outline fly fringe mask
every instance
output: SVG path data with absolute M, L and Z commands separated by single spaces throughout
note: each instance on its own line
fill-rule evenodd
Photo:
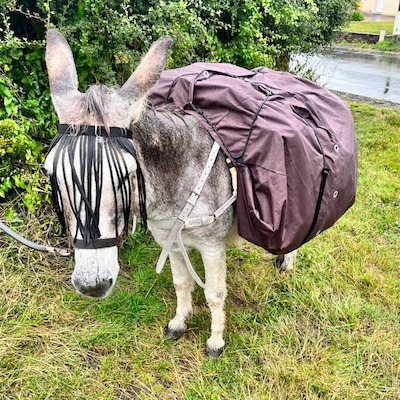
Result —
M 104 127 L 86 126 L 73 127 L 65 124 L 59 124 L 57 135 L 50 144 L 48 154 L 54 149 L 53 167 L 50 178 L 52 189 L 52 200 L 60 222 L 75 248 L 82 248 L 89 249 L 115 246 L 120 244 L 122 237 L 128 232 L 133 206 L 133 181 L 123 154 L 124 151 L 134 157 L 137 166 L 136 173 L 139 202 L 139 210 L 143 226 L 147 228 L 146 197 L 144 179 L 132 140 L 133 131 L 111 126 L 107 131 Z M 110 177 L 114 209 L 112 215 L 114 227 L 114 238 L 102 238 L 99 225 L 101 220 L 101 200 L 104 195 L 103 190 L 104 177 L 108 173 Z M 65 218 L 66 200 L 69 204 L 69 208 L 76 221 L 76 227 L 72 233 Z M 67 193 L 62 197 L 61 189 L 64 185 Z M 78 240 L 78 233 L 83 238 Z M 123 221 L 123 229 L 119 228 Z

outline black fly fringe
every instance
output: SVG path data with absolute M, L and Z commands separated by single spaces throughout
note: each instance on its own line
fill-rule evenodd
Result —
M 147 230 L 147 219 L 146 200 L 145 183 L 143 174 L 140 165 L 137 160 L 136 152 L 133 145 L 132 141 L 124 137 L 114 137 L 115 141 L 119 146 L 130 154 L 134 157 L 137 163 L 136 177 L 138 186 L 139 208 L 140 215 L 143 228 Z
M 104 173 L 104 161 L 107 159 L 113 192 L 115 210 L 114 215 L 115 237 L 119 237 L 128 232 L 132 206 L 132 185 L 127 165 L 120 151 L 125 150 L 137 160 L 135 150 L 132 142 L 128 137 L 112 135 L 107 138 L 89 134 L 84 134 L 74 135 L 60 133 L 54 138 L 48 152 L 55 148 L 55 153 L 53 165 L 53 172 L 51 178 L 53 204 L 65 232 L 66 230 L 66 223 L 64 215 L 65 206 L 61 197 L 60 188 L 61 182 L 65 185 L 70 208 L 77 222 L 76 231 L 70 233 L 74 242 L 79 232 L 86 244 L 95 243 L 100 237 L 99 223 L 100 219 L 100 210 Z M 147 230 L 146 197 L 144 179 L 139 165 L 137 162 L 137 176 L 140 213 L 143 225 Z M 121 217 L 124 225 L 123 232 L 119 232 L 119 228 Z M 75 167 L 76 157 L 79 157 L 79 171 Z M 119 215 L 120 206 L 122 206 L 122 215 Z

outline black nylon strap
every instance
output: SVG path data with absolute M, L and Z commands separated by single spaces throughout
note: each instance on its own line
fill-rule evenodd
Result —
M 77 135 L 90 136 L 113 137 L 124 137 L 132 139 L 133 133 L 131 130 L 118 127 L 110 127 L 108 133 L 104 126 L 91 126 L 93 125 L 74 127 L 67 124 L 58 124 L 58 134 L 66 134 Z
M 95 240 L 88 243 L 87 244 L 86 240 L 76 239 L 73 243 L 73 247 L 76 249 L 96 249 L 109 247 L 118 246 L 119 247 L 122 241 L 123 236 L 119 236 L 121 237 L 104 239 L 98 238 Z

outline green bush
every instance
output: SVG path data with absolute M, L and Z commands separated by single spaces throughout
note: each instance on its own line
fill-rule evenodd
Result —
M 24 193 L 23 198 L 25 203 L 32 212 L 40 204 L 43 199 L 42 194 L 37 190 L 44 184 L 38 168 L 38 162 L 44 161 L 41 154 L 42 148 L 42 144 L 36 141 L 29 136 L 29 122 L 22 120 L 19 125 L 15 120 L 8 119 L 0 120 L 0 198 L 5 198 L 7 194 L 14 193 L 19 189 Z
M 129 76 L 142 55 L 153 41 L 164 35 L 171 35 L 176 42 L 167 67 L 177 67 L 198 61 L 227 62 L 250 68 L 262 65 L 273 68 L 287 69 L 291 53 L 316 51 L 321 46 L 331 41 L 334 30 L 346 23 L 349 14 L 354 8 L 355 0 L 239 0 L 151 0 L 79 0 L 75 1 L 55 0 L 39 0 L 35 2 L 23 0 L 0 0 L 0 90 L 3 100 L 0 104 L 0 120 L 13 120 L 16 125 L 11 128 L 26 145 L 20 159 L 21 174 L 11 179 L 9 173 L 9 137 L 0 142 L 3 156 L 0 162 L 0 195 L 7 201 L 15 192 L 10 186 L 23 191 L 25 204 L 32 210 L 40 204 L 42 187 L 39 169 L 43 156 L 40 149 L 48 143 L 55 132 L 56 118 L 52 108 L 44 59 L 44 38 L 47 27 L 56 27 L 67 37 L 75 57 L 81 88 L 84 92 L 91 83 L 101 82 L 110 85 L 122 84 Z M 31 173 L 31 179 L 26 178 Z
M 376 43 L 376 48 L 382 51 L 389 51 L 400 52 L 400 42 L 395 38 L 397 37 L 390 37 L 392 38 L 388 38 L 381 42 Z
M 365 17 L 364 16 L 361 12 L 357 11 L 354 11 L 354 12 L 350 14 L 349 20 L 352 21 L 364 21 Z
M 40 167 L 44 160 L 43 153 L 43 145 L 49 142 L 55 130 L 56 120 L 51 102 L 46 71 L 44 64 L 44 49 L 43 42 L 25 42 L 13 36 L 9 36 L 0 43 L 0 93 L 2 100 L 0 104 L 0 200 L 7 201 L 12 199 L 16 194 L 20 193 L 27 208 L 32 212 L 41 205 L 46 195 L 44 190 L 46 183 L 44 176 L 40 173 Z

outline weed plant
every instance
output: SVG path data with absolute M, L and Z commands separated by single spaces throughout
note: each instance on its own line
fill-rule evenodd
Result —
M 195 316 L 188 325 L 188 331 L 178 342 L 164 340 L 163 329 L 174 313 L 175 299 L 171 275 L 168 268 L 158 277 L 153 269 L 160 250 L 150 236 L 142 232 L 128 238 L 121 252 L 121 272 L 114 292 L 105 300 L 88 299 L 75 293 L 70 283 L 73 260 L 27 250 L 0 233 L 0 398 L 6 399 L 305 399 L 400 399 L 400 393 L 400 116 L 397 110 L 390 110 L 355 102 L 350 104 L 354 114 L 359 145 L 359 184 L 357 202 L 336 225 L 300 249 L 296 269 L 288 274 L 280 274 L 273 265 L 273 257 L 249 243 L 242 249 L 229 249 L 227 258 L 229 296 L 227 302 L 226 350 L 218 360 L 207 359 L 203 353 L 210 326 L 210 319 L 202 291 L 197 287 L 194 293 Z M 16 229 L 35 240 L 57 242 L 54 220 L 45 215 L 14 221 Z M 194 254 L 196 269 L 201 269 L 198 255 Z
M 347 26 L 343 29 L 344 31 L 365 33 L 378 34 L 383 30 L 385 30 L 387 35 L 392 35 L 394 26 L 394 21 L 378 21 L 374 22 L 368 21 L 353 21 Z M 391 52 L 400 52 L 400 41 L 395 38 L 397 37 L 389 37 L 383 41 L 375 44 L 367 43 L 354 43 L 344 42 L 341 44 L 349 45 L 354 48 L 370 50 L 371 49 L 382 51 Z
M 400 53 L 400 40 L 393 38 L 388 38 L 382 41 L 375 44 L 367 43 L 358 43 L 343 41 L 339 44 L 349 47 L 349 49 L 357 51 L 364 51 L 368 52 L 373 51 L 379 51 L 395 53 Z

